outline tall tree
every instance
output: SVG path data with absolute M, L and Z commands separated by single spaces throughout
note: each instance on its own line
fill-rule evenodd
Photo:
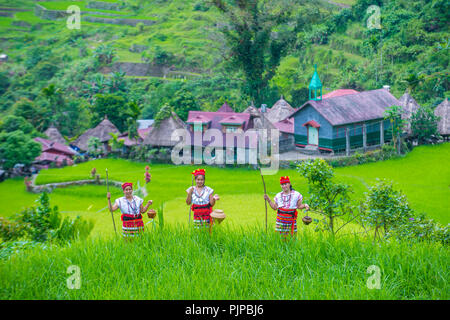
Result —
M 244 0 L 212 0 L 211 2 L 227 19 L 229 25 L 222 28 L 229 50 L 228 54 L 232 65 L 243 72 L 245 80 L 242 92 L 246 94 L 258 105 L 264 101 L 268 91 L 269 81 L 273 78 L 280 63 L 281 58 L 286 55 L 291 45 L 295 44 L 296 37 L 294 31 L 295 27 L 288 23 L 291 19 L 292 1 Z
M 20 163 L 26 165 L 31 165 L 35 158 L 40 155 L 41 151 L 41 145 L 33 140 L 30 136 L 25 134 L 22 130 L 17 130 L 12 132 L 4 132 L 0 133 L 0 159 L 2 159 L 2 167 L 6 169 L 10 169 L 14 167 L 14 165 Z

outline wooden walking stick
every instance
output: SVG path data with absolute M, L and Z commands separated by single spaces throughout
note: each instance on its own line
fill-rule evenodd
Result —
M 113 211 L 112 211 L 110 206 L 108 206 L 110 209 L 112 219 L 115 233 L 117 236 L 117 232 L 116 230 L 114 218 L 113 213 Z M 106 178 L 107 192 L 109 192 L 108 174 L 108 170 L 106 168 Z M 110 203 L 110 199 L 108 199 L 109 201 Z
M 191 196 L 191 203 L 189 207 L 189 226 L 190 224 L 191 217 L 192 201 L 192 194 Z M 192 187 L 193 189 L 194 179 L 194 175 L 192 175 L 191 189 Z
M 265 220 L 266 234 L 267 232 L 267 200 L 265 200 Z M 262 179 L 264 190 L 264 194 L 266 194 L 266 188 L 264 180 L 261 169 L 260 167 L 260 174 Z

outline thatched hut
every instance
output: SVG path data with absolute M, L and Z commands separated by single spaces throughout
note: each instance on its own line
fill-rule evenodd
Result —
M 81 150 L 88 151 L 88 144 L 90 137 L 94 137 L 98 138 L 103 145 L 104 152 L 110 152 L 110 148 L 108 145 L 109 140 L 113 137 L 109 134 L 112 133 L 120 135 L 120 132 L 114 124 L 108 120 L 107 116 L 105 116 L 104 120 L 98 124 L 95 128 L 89 129 L 79 137 L 73 144 Z
M 276 128 L 268 118 L 267 116 L 260 111 L 255 107 L 254 106 L 250 106 L 246 109 L 245 109 L 243 113 L 249 113 L 250 115 L 250 120 L 249 129 L 265 129 L 269 130 L 272 129 L 276 129 Z
M 62 144 L 65 144 L 66 142 L 66 141 L 61 134 L 57 128 L 53 126 L 49 127 L 44 133 L 49 139 L 50 141 L 55 142 Z
M 401 106 L 402 106 L 404 111 L 402 115 L 402 119 L 407 121 L 406 128 L 405 126 L 405 131 L 409 136 L 412 132 L 411 131 L 411 120 L 412 114 L 414 114 L 420 107 L 419 105 L 411 95 L 407 92 L 405 92 L 403 96 L 399 99 L 400 105 Z
M 449 139 L 450 135 L 450 111 L 448 98 L 447 97 L 444 101 L 435 108 L 434 112 L 436 116 L 440 117 L 440 119 L 438 125 L 438 130 L 439 134 L 445 138 L 447 140 Z
M 281 97 L 273 106 L 272 108 L 268 109 L 267 113 L 267 117 L 272 123 L 276 123 L 280 121 L 284 120 L 290 116 L 295 110 L 288 102 Z
M 172 141 L 171 138 L 173 132 L 178 129 L 187 129 L 187 125 L 180 119 L 176 113 L 172 111 L 170 116 L 163 120 L 158 124 L 153 124 L 152 128 L 148 134 L 145 138 L 143 144 L 156 147 L 173 147 L 179 142 L 175 141 Z
M 275 141 L 270 141 L 271 137 L 271 130 L 280 129 L 277 127 L 277 123 L 272 123 L 270 117 L 253 106 L 249 106 L 243 113 L 248 113 L 251 115 L 250 120 L 249 130 L 259 130 L 264 129 L 267 133 L 267 142 L 273 144 Z M 278 151 L 282 153 L 290 150 L 295 149 L 294 140 L 291 136 L 292 135 L 286 134 L 280 130 L 280 134 L 278 144 Z

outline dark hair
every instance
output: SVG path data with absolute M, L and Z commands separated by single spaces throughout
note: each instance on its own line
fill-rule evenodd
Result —
M 293 185 L 290 185 L 290 189 L 291 191 L 295 191 L 295 189 L 291 186 Z

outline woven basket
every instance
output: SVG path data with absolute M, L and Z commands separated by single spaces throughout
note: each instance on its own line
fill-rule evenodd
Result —
M 216 209 L 211 213 L 211 216 L 216 222 L 220 224 L 225 218 L 226 217 L 223 211 L 224 210 Z
M 153 219 L 155 218 L 157 212 L 153 209 L 151 209 L 147 212 L 148 218 Z
M 312 218 L 308 216 L 304 216 L 302 219 L 302 222 L 306 225 L 310 224 L 312 222 Z

